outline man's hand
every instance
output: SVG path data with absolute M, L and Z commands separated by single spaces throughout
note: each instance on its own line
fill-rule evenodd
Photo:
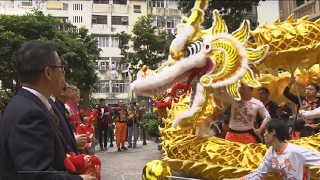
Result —
M 81 176 L 83 180 L 99 180 L 97 178 L 92 176 L 86 175 L 79 175 Z
M 291 77 L 290 81 L 288 85 L 289 87 L 296 81 L 294 76 L 291 76 Z
M 93 142 L 95 138 L 93 133 L 92 135 L 91 133 L 90 137 L 90 141 Z
M 302 118 L 307 118 L 307 111 L 303 110 L 299 110 L 299 116 Z
M 261 130 L 259 129 L 254 129 L 254 133 L 258 136 L 262 135 L 261 134 Z
M 87 141 L 86 134 L 82 134 L 80 135 L 76 135 L 75 137 L 77 146 L 79 147 L 83 147 L 86 146 Z
M 84 117 L 83 119 L 86 121 L 91 117 Z

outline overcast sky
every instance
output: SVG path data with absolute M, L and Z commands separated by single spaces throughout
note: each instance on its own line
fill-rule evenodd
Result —
M 261 0 L 259 5 L 257 11 L 258 9 L 258 21 L 259 23 L 266 22 L 269 24 L 272 24 L 277 17 L 279 17 L 279 13 L 278 0 L 267 0 L 263 2 Z

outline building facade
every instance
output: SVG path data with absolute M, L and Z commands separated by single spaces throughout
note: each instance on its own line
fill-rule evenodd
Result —
M 131 77 L 128 64 L 124 64 L 120 65 L 121 55 L 118 47 L 119 41 L 117 34 L 123 31 L 130 34 L 133 28 L 134 23 L 138 20 L 139 17 L 147 15 L 148 13 L 153 15 L 154 19 L 153 25 L 158 27 L 162 30 L 166 30 L 170 33 L 173 34 L 177 25 L 181 22 L 181 13 L 178 9 L 176 0 L 83 0 L 79 1 L 73 0 L 66 1 L 60 0 L 53 1 L 17 0 L 13 1 L 0 1 L 0 14 L 15 15 L 22 15 L 30 11 L 34 8 L 41 10 L 46 14 L 50 14 L 55 17 L 58 17 L 79 27 L 86 27 L 91 35 L 95 36 L 102 51 L 100 55 L 101 59 L 96 61 L 96 72 L 99 78 L 97 85 L 97 91 L 93 93 L 93 97 L 97 99 L 101 98 L 105 98 L 108 104 L 116 104 L 120 99 L 127 103 L 131 100 L 133 95 L 130 91 L 130 81 Z M 252 13 L 248 18 L 256 20 L 257 18 L 256 6 Z
M 285 0 L 279 0 L 279 8 L 280 20 L 283 21 L 289 16 L 292 14 L 294 14 L 295 18 L 300 18 L 304 16 L 309 15 L 309 20 L 313 21 L 319 18 L 320 18 L 320 1 L 316 0 L 289 0 L 291 1 Z
M 0 14 L 15 15 L 22 15 L 30 11 L 34 8 L 41 10 L 46 14 L 50 14 L 55 17 L 58 17 L 79 27 L 86 27 L 91 35 L 95 36 L 102 51 L 100 55 L 101 59 L 96 61 L 96 72 L 99 78 L 97 85 L 97 91 L 93 93 L 93 98 L 105 98 L 108 104 L 117 104 L 120 99 L 127 103 L 132 99 L 130 89 L 130 79 L 129 64 L 124 64 L 120 65 L 121 55 L 118 46 L 119 40 L 116 34 L 123 31 L 130 34 L 134 24 L 140 17 L 152 13 L 155 19 L 154 24 L 162 29 L 167 28 L 169 32 L 180 22 L 180 11 L 177 10 L 177 3 L 173 0 L 158 0 L 154 1 L 150 0 L 106 0 L 58 1 L 50 1 L 21 0 L 17 1 L 0 1 Z

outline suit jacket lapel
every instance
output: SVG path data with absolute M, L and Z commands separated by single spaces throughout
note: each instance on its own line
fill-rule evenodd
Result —
M 31 99 L 44 110 L 47 114 L 51 121 L 54 121 L 54 118 L 52 114 L 47 108 L 44 104 L 37 96 L 25 89 L 21 88 L 18 92 L 18 95 L 24 96 L 29 98 Z
M 55 122 L 53 121 L 51 121 L 53 124 L 61 140 L 64 145 L 66 153 L 70 153 L 70 147 L 68 148 L 69 145 L 67 143 L 61 132 L 58 128 Z M 49 102 L 55 112 L 56 116 L 58 116 L 60 124 L 63 120 L 60 118 L 62 118 L 61 115 L 58 114 L 60 113 L 58 109 L 58 108 L 55 103 L 54 103 L 52 99 L 49 99 Z
M 62 108 L 64 108 L 64 104 L 58 100 L 56 98 L 57 104 L 58 102 L 60 106 L 58 107 L 56 108 L 58 108 L 61 115 L 62 117 L 63 115 L 63 119 L 64 117 L 66 121 L 65 122 L 70 133 L 72 137 L 71 136 L 71 140 L 73 144 L 73 146 L 76 151 L 76 152 L 74 153 L 79 154 L 79 153 L 77 149 L 76 141 L 73 133 L 73 130 L 69 121 L 67 118 L 65 113 L 67 112 L 65 112 L 66 110 Z

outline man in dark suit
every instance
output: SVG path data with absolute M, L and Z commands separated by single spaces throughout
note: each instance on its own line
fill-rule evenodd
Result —
M 70 120 L 66 117 L 67 111 L 65 108 L 64 103 L 59 100 L 59 99 L 63 99 L 65 96 L 69 94 L 70 88 L 69 90 L 69 86 L 66 82 L 64 89 L 63 87 L 63 93 L 60 94 L 55 96 L 52 96 L 49 100 L 50 105 L 51 105 L 55 115 L 59 118 L 58 127 L 68 146 L 67 147 L 69 152 L 73 152 L 77 154 L 81 154 L 80 153 L 78 149 L 77 142 L 75 138 L 74 133 L 71 127 Z M 83 147 L 86 146 L 87 139 L 85 134 L 81 135 L 78 136 L 81 136 L 77 138 L 79 146 Z
M 109 114 L 110 116 L 109 108 L 107 107 L 104 99 L 100 99 L 100 105 L 97 109 L 98 113 L 98 117 L 97 122 L 99 138 L 99 142 L 101 150 L 101 151 L 106 150 L 107 150 L 108 131 L 109 122 Z M 103 142 L 105 143 L 102 143 L 102 139 L 103 137 Z M 104 134 L 104 136 L 101 135 Z
M 17 54 L 17 69 L 22 86 L 17 95 L 15 95 L 7 106 L 0 127 L 0 180 L 53 180 L 57 179 L 62 180 L 97 180 L 96 178 L 86 175 L 76 175 L 68 174 L 64 166 L 64 161 L 67 151 L 67 144 L 57 128 L 55 122 L 55 118 L 52 113 L 52 109 L 48 101 L 50 95 L 61 92 L 64 81 L 64 68 L 61 64 L 57 51 L 57 47 L 51 43 L 38 40 L 34 40 L 28 42 L 21 47 Z
M 60 94 L 62 95 L 56 97 L 59 109 L 60 110 L 62 114 L 66 115 L 69 114 L 68 110 L 66 109 L 65 104 L 67 101 L 71 99 L 72 88 L 71 87 L 68 83 L 65 83 L 64 91 Z M 77 150 L 78 152 L 79 147 L 83 147 L 86 146 L 87 142 L 87 140 L 86 135 L 75 135 L 76 144 Z M 75 129 L 74 124 L 71 124 L 70 120 L 68 119 L 67 119 L 70 125 L 72 133 L 74 133 Z

